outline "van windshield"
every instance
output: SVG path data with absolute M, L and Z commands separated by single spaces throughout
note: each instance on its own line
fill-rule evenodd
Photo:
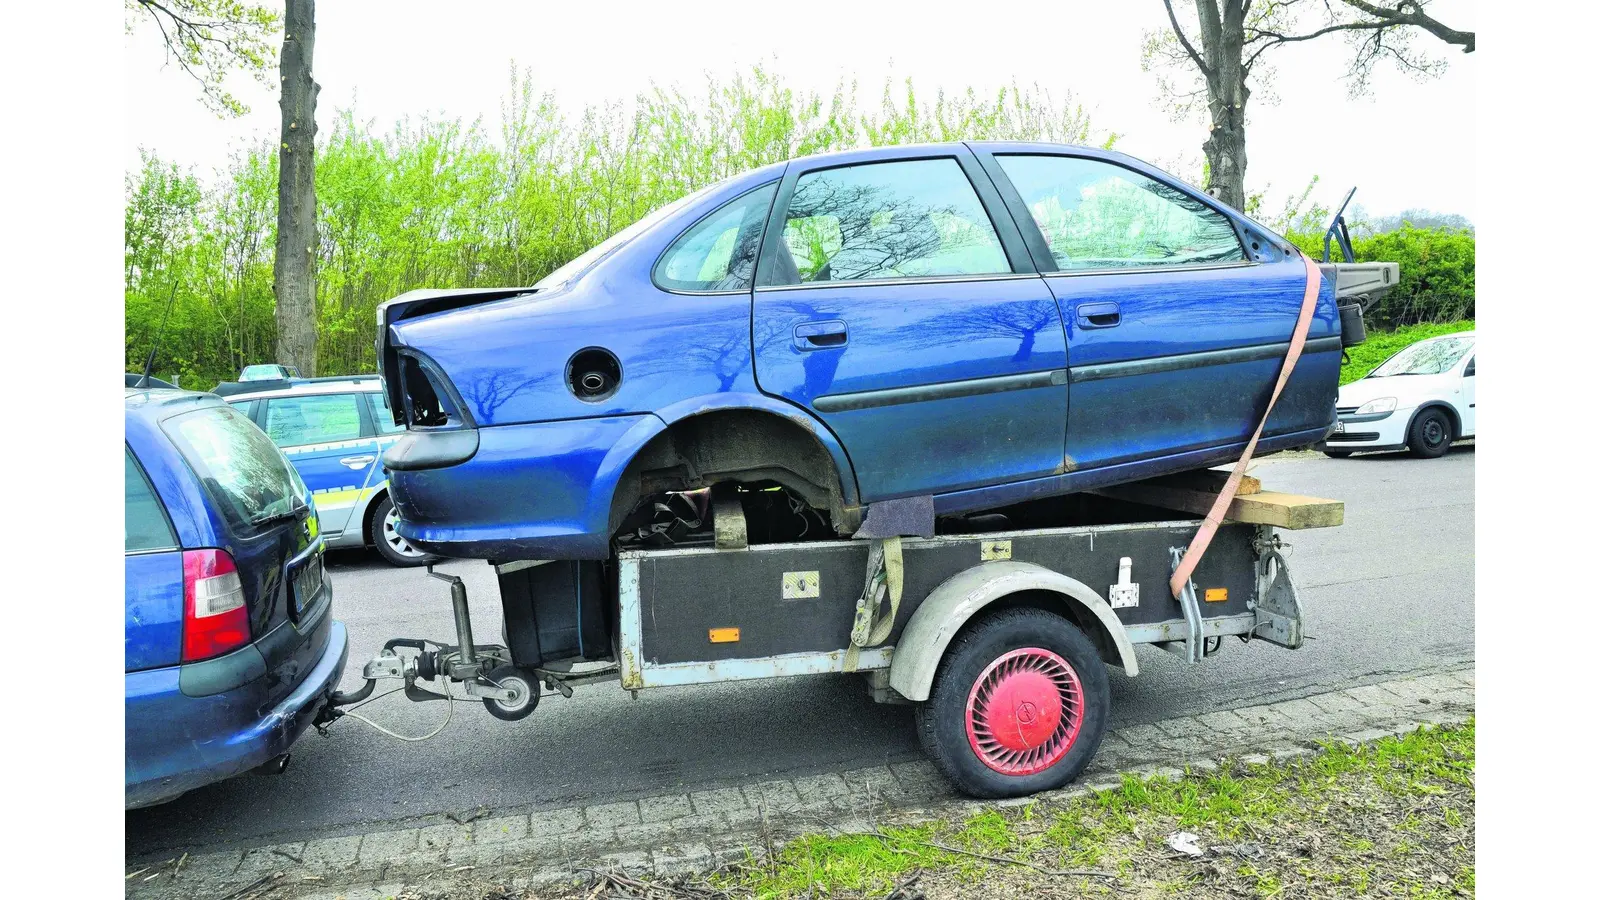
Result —
M 249 534 L 277 519 L 297 514 L 304 505 L 304 483 L 272 441 L 246 417 L 230 407 L 212 407 L 180 415 L 161 425 L 200 480 L 234 532 Z

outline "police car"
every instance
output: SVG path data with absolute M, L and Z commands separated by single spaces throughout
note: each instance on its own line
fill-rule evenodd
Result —
M 386 561 L 397 566 L 419 566 L 435 558 L 410 546 L 395 528 L 398 518 L 389 497 L 386 477 L 381 465 L 381 453 L 404 433 L 404 427 L 395 424 L 377 376 L 347 376 L 305 379 L 291 378 L 220 384 L 213 390 L 258 425 L 280 448 L 312 491 L 322 532 L 329 548 L 373 546 Z

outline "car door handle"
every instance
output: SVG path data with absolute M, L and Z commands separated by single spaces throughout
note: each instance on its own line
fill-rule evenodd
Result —
M 358 470 L 369 465 L 376 459 L 376 455 L 360 455 L 358 456 L 350 456 L 339 459 L 339 463 L 353 470 Z
M 1120 322 L 1120 306 L 1115 302 L 1096 302 L 1081 304 L 1076 308 L 1077 318 L 1077 324 L 1082 328 L 1103 328 L 1117 326 Z
M 793 342 L 796 349 L 803 351 L 840 347 L 848 342 L 848 331 L 845 322 L 838 320 L 799 323 L 795 326 Z

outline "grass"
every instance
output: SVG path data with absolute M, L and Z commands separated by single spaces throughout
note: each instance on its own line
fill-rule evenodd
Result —
M 1354 748 L 1334 743 L 1321 754 L 1292 764 L 1246 767 L 1237 764 L 1176 779 L 1125 777 L 1120 786 L 1059 805 L 1034 804 L 1007 812 L 988 811 L 964 820 L 880 828 L 876 834 L 817 833 L 791 841 L 770 864 L 753 861 L 717 875 L 716 887 L 739 898 L 884 897 L 913 877 L 926 897 L 1164 896 L 1357 896 L 1370 893 L 1416 897 L 1470 896 L 1473 892 L 1474 722 L 1455 727 L 1427 730 Z M 1206 854 L 1195 859 L 1176 854 L 1166 845 L 1167 835 L 1179 830 L 1194 832 Z M 1043 870 L 1088 870 L 1113 874 L 1114 879 L 1046 874 Z M 972 854 L 1021 860 L 1026 866 L 982 859 Z
M 1454 322 L 1442 323 L 1426 323 L 1402 327 L 1393 331 L 1369 333 L 1367 341 L 1347 351 L 1350 361 L 1341 367 L 1340 385 L 1347 384 L 1364 376 L 1391 355 L 1411 344 L 1424 339 L 1474 329 L 1476 321 L 1468 319 Z

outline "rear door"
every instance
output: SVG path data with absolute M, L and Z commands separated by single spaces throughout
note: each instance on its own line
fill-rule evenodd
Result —
M 753 302 L 753 349 L 760 389 L 811 410 L 836 434 L 853 462 L 863 501 L 952 491 L 1056 473 L 1060 466 L 1067 401 L 1065 339 L 1054 299 L 1037 274 L 993 187 L 965 149 L 948 152 L 904 151 L 903 157 L 844 165 L 792 165 L 785 176 L 767 229 Z
M 166 511 L 133 451 L 125 446 L 125 669 L 129 672 L 178 664 L 181 655 L 184 588 L 182 553 Z
M 358 517 L 351 514 L 360 508 L 366 486 L 378 466 L 379 453 L 371 425 L 369 409 L 358 392 L 278 395 L 259 401 L 266 406 L 260 420 L 268 436 L 280 447 L 313 492 L 320 525 L 325 534 L 333 537 L 351 527 L 362 527 Z
M 1072 400 L 1064 439 L 1068 464 L 1080 470 L 1246 442 L 1275 381 L 1301 306 L 1306 276 L 1302 261 L 1259 243 L 1248 256 L 1230 218 L 1204 201 L 1173 185 L 1104 159 L 1070 155 L 998 153 L 984 159 L 1000 190 L 1010 196 L 1020 227 L 1037 231 L 1029 237 L 1055 269 L 1043 278 L 1059 304 L 1067 334 Z M 1268 424 L 1266 436 L 1325 427 L 1331 419 L 1340 353 L 1331 305 L 1319 306 L 1310 341 Z

